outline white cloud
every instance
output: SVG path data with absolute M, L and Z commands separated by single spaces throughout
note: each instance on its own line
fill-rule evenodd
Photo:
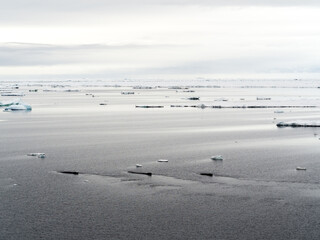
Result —
M 117 1 L 79 1 L 75 2 L 70 0 L 65 2 L 55 1 L 56 6 L 50 1 L 28 1 L 29 5 L 21 1 L 8 1 L 0 11 L 10 16 L 0 23 L 1 36 L 0 43 L 0 65 L 2 74 L 13 75 L 17 73 L 62 74 L 78 76 L 84 74 L 102 76 L 108 72 L 121 77 L 148 74 L 167 74 L 179 76 L 186 74 L 242 74 L 314 72 L 320 71 L 315 65 L 319 60 L 320 47 L 317 45 L 320 40 L 320 30 L 318 26 L 320 20 L 319 7 L 307 7 L 311 5 L 316 6 L 318 1 L 193 1 Z M 15 13 L 14 8 L 18 3 L 22 4 Z M 296 6 L 303 2 L 306 6 Z M 1 14 L 0 19 L 6 18 Z

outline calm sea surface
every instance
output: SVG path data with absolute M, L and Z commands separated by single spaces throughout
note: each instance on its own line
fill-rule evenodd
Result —
M 293 106 L 311 105 L 320 106 L 320 90 L 316 88 L 301 89 L 297 88 L 191 88 L 194 92 L 166 88 L 144 89 L 133 89 L 129 87 L 78 87 L 79 92 L 64 92 L 65 88 L 51 88 L 57 92 L 42 92 L 49 87 L 24 86 L 19 89 L 27 94 L 21 99 L 33 106 L 32 112 L 0 112 L 0 239 L 320 239 L 320 128 L 277 128 L 276 123 L 280 121 L 316 120 L 320 118 L 320 108 L 274 108 L 251 109 L 173 108 L 169 105 L 221 105 L 225 106 L 254 105 Z M 129 170 L 152 172 L 152 177 L 142 175 L 128 174 Z M 26 155 L 32 152 L 45 152 L 47 157 L 43 159 Z M 135 105 L 161 105 L 165 108 L 136 108 Z M 224 161 L 214 161 L 209 158 L 214 155 L 223 155 Z M 79 171 L 79 175 L 62 174 L 58 171 Z M 135 91 L 134 95 L 122 95 L 121 91 Z M 201 176 L 200 172 L 213 173 L 213 177 Z M 307 171 L 296 171 L 297 166 L 306 167 Z M 199 101 L 186 100 L 189 97 L 200 97 Z M 257 101 L 256 97 L 267 97 L 272 99 Z M 158 159 L 167 159 L 168 163 L 158 163 Z M 27 92 L 37 87 L 39 92 Z M 135 164 L 141 164 L 143 168 L 136 168 Z M 275 113 L 278 109 L 284 113 Z

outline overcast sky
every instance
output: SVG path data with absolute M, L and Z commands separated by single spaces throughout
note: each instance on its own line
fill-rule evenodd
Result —
M 320 0 L 116 0 L 12 0 L 8 1 L 0 0 L 0 79 L 65 78 L 109 79 L 114 78 L 168 78 L 177 79 L 185 77 L 236 78 L 268 77 L 309 78 L 320 77 L 320 26 Z

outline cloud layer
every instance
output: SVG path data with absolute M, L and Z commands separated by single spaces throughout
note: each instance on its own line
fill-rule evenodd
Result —
M 97 76 L 102 77 L 117 76 L 121 78 L 140 76 L 180 76 L 230 74 L 237 75 L 291 73 L 289 74 L 320 73 L 318 65 L 320 53 L 320 30 L 317 25 L 320 21 L 319 11 L 320 2 L 313 0 L 270 0 L 266 1 L 250 0 L 221 0 L 211 1 L 207 0 L 135 1 L 124 0 L 116 1 L 88 0 L 49 1 L 31 0 L 14 0 L 3 3 L 0 12 L 0 29 L 1 33 L 0 52 L 0 69 L 3 78 L 20 74 L 31 75 Z

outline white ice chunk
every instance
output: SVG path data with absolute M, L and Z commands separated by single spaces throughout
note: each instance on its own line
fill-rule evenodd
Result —
M 20 102 L 19 104 L 15 105 L 11 105 L 5 108 L 4 111 L 31 111 L 32 109 L 32 107 L 28 104 L 27 104 Z
M 2 91 L 1 96 L 23 96 L 26 95 L 22 92 L 3 92 Z
M 0 101 L 0 107 L 7 107 L 13 105 L 18 105 L 20 102 L 20 98 L 15 98 L 17 99 L 10 100 Z
M 168 160 L 166 159 L 159 159 L 158 162 L 168 162 Z
M 281 122 L 277 123 L 277 127 L 320 127 L 320 122 L 318 121 L 295 121 L 293 122 Z
M 28 153 L 27 156 L 37 156 L 39 158 L 45 158 L 46 156 L 46 154 L 44 153 Z
M 306 168 L 304 167 L 296 167 L 296 170 L 306 170 Z
M 223 160 L 223 157 L 220 155 L 214 155 L 216 156 L 212 156 L 211 159 L 212 160 Z

